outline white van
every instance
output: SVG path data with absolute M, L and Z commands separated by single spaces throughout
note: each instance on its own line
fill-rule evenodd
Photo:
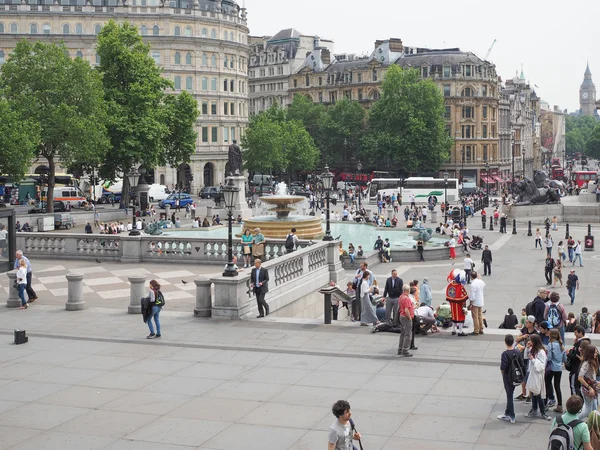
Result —
M 150 202 L 157 202 L 161 200 L 165 200 L 168 196 L 167 190 L 166 186 L 158 184 L 151 184 L 148 193 L 148 198 Z
M 66 206 L 69 202 L 72 207 L 76 208 L 80 207 L 83 203 L 88 202 L 86 198 L 79 188 L 72 186 L 58 186 L 53 189 L 54 195 L 54 201 L 58 201 L 62 202 Z M 47 186 L 42 191 L 42 199 L 46 201 L 47 195 Z

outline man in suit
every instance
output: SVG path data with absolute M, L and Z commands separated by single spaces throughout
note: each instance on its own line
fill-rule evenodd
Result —
M 256 318 L 262 318 L 269 314 L 269 306 L 265 300 L 265 296 L 268 291 L 268 283 L 269 279 L 268 270 L 264 268 L 261 268 L 261 260 L 257 258 L 255 261 L 255 268 L 252 269 L 251 274 L 251 287 L 256 295 L 259 314 Z
M 482 260 L 481 260 L 484 265 L 484 275 L 488 275 L 491 276 L 492 253 L 489 249 L 488 245 L 485 245 L 485 249 L 482 253 Z
M 399 319 L 398 314 L 399 307 L 398 306 L 398 299 L 402 293 L 403 285 L 403 280 L 397 276 L 397 270 L 392 270 L 391 275 L 386 281 L 383 297 L 386 298 L 386 316 L 385 318 L 386 322 L 391 322 L 398 323 Z

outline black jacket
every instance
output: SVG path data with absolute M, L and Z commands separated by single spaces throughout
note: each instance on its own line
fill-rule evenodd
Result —
M 481 258 L 482 263 L 492 263 L 492 254 L 491 250 L 487 249 L 489 250 L 483 250 L 482 255 L 482 260 Z
M 397 277 L 393 285 L 393 278 L 389 277 L 386 282 L 383 297 L 388 298 L 399 298 L 403 291 L 402 289 L 403 285 L 403 281 L 401 278 Z
M 545 303 L 544 299 L 538 296 L 536 296 L 533 301 L 534 317 L 535 315 L 536 320 L 536 324 L 540 325 L 539 324 L 543 321 L 544 321 Z
M 254 285 L 254 293 L 258 290 L 265 293 L 268 292 L 268 285 L 269 277 L 268 270 L 262 267 L 259 269 L 253 268 L 251 272 L 251 278 L 250 282 Z M 260 271 L 258 276 L 259 280 L 262 284 L 261 288 L 255 285 L 256 279 L 256 271 L 258 270 Z
M 151 314 L 152 309 L 152 305 L 150 302 L 150 298 L 148 297 L 143 297 L 141 300 L 141 311 L 143 318 L 144 323 L 146 323 L 149 318 Z

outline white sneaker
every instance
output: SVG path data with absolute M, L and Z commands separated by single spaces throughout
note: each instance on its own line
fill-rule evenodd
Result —
M 512 419 L 508 416 L 503 414 L 502 415 L 498 415 L 497 418 L 500 420 L 509 421 Z

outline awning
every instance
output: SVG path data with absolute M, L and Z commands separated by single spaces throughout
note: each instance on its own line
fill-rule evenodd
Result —
M 496 175 L 495 174 L 492 178 L 497 182 L 504 182 L 504 181 L 500 176 Z
M 487 184 L 490 183 L 494 183 L 494 180 L 491 178 L 485 176 L 481 176 L 481 180 L 485 183 Z

